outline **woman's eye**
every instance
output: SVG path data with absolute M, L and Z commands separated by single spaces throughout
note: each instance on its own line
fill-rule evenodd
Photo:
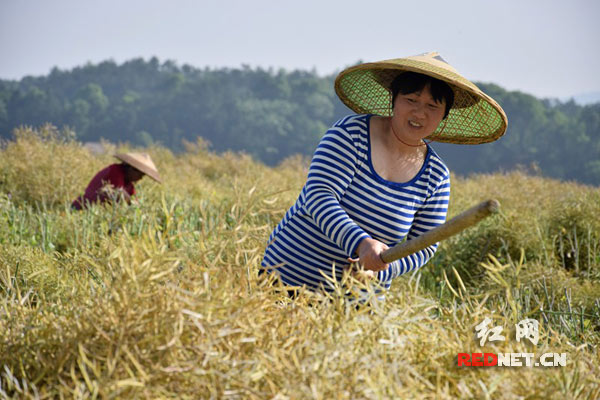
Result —
M 407 101 L 410 103 L 415 103 L 416 101 L 416 100 L 409 98 L 407 98 Z

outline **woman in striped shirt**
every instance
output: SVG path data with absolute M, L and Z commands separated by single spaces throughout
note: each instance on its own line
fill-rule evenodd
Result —
M 374 68 L 358 69 L 359 79 L 352 77 L 353 69 L 343 71 L 336 81 L 336 90 L 344 102 L 356 111 L 365 111 L 365 107 L 357 106 L 354 101 L 365 97 L 355 83 L 366 78 L 370 83 L 385 89 L 387 113 L 363 113 L 343 118 L 328 130 L 318 145 L 311 162 L 307 180 L 297 200 L 271 234 L 262 263 L 265 272 L 276 271 L 280 281 L 287 286 L 304 286 L 313 290 L 333 291 L 351 263 L 358 262 L 379 286 L 388 289 L 393 278 L 421 267 L 435 254 L 437 244 L 386 265 L 381 259 L 380 254 L 393 245 L 421 234 L 445 221 L 450 193 L 450 174 L 445 164 L 424 139 L 435 135 L 456 105 L 455 98 L 458 93 L 461 108 L 474 106 L 473 97 L 465 103 L 463 92 L 446 79 L 442 79 L 425 68 L 396 68 L 381 68 L 373 62 Z M 436 53 L 418 57 L 436 57 L 446 64 Z

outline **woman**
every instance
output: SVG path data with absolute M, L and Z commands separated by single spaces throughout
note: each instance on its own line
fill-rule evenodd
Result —
M 159 174 L 149 155 L 144 153 L 124 153 L 113 156 L 122 161 L 120 164 L 112 164 L 99 172 L 92 178 L 85 191 L 85 194 L 74 200 L 71 207 L 76 210 L 80 210 L 90 204 L 109 202 L 114 198 L 118 199 L 122 197 L 130 204 L 130 199 L 135 193 L 134 183 L 142 179 L 144 175 L 148 175 L 157 182 L 161 182 Z
M 450 174 L 445 164 L 424 139 L 456 143 L 483 143 L 495 140 L 506 131 L 507 119 L 500 106 L 452 68 L 436 52 L 422 55 L 359 65 L 342 71 L 335 80 L 336 93 L 347 106 L 359 114 L 345 117 L 329 129 L 319 144 L 310 165 L 307 181 L 297 200 L 271 234 L 262 263 L 265 272 L 276 272 L 281 282 L 290 286 L 304 286 L 313 290 L 334 291 L 332 279 L 340 283 L 345 269 L 353 262 L 359 262 L 380 287 L 388 289 L 393 278 L 421 267 L 435 254 L 437 244 L 402 259 L 386 264 L 380 259 L 381 252 L 405 239 L 410 240 L 445 221 L 450 193 Z

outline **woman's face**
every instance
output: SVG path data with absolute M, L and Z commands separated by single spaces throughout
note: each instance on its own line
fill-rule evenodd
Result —
M 428 84 L 420 91 L 407 94 L 399 93 L 394 101 L 392 123 L 395 131 L 397 135 L 410 144 L 418 144 L 420 140 L 432 134 L 437 128 L 444 117 L 446 101 L 442 98 L 441 102 L 436 102 L 432 96 Z
M 144 174 L 144 173 L 133 167 L 127 164 L 126 165 L 125 179 L 130 182 L 136 182 L 143 178 Z

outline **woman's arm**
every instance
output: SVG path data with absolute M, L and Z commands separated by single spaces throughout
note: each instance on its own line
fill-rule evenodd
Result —
M 119 201 L 122 199 L 128 203 L 126 204 L 131 204 L 131 197 L 127 191 L 122 187 L 116 187 L 107 182 L 98 192 L 98 202 L 102 203 L 107 202 Z
M 448 204 L 450 193 L 450 179 L 448 174 L 446 174 L 432 195 L 428 197 L 424 204 L 417 212 L 410 230 L 407 236 L 407 240 L 414 238 L 445 222 L 447 213 Z M 389 284 L 391 280 L 401 275 L 421 267 L 427 263 L 433 256 L 438 246 L 437 243 L 399 260 L 390 263 L 389 268 L 378 273 L 378 280 L 385 284 Z
M 357 168 L 359 150 L 357 146 L 359 131 L 368 129 L 364 120 L 354 122 L 345 119 L 340 121 L 327 131 L 317 147 L 310 165 L 307 181 L 303 192 L 305 197 L 304 202 L 305 209 L 319 227 L 323 233 L 342 248 L 349 257 L 353 256 L 360 242 L 370 236 L 352 220 L 340 205 L 340 200 L 355 175 Z

